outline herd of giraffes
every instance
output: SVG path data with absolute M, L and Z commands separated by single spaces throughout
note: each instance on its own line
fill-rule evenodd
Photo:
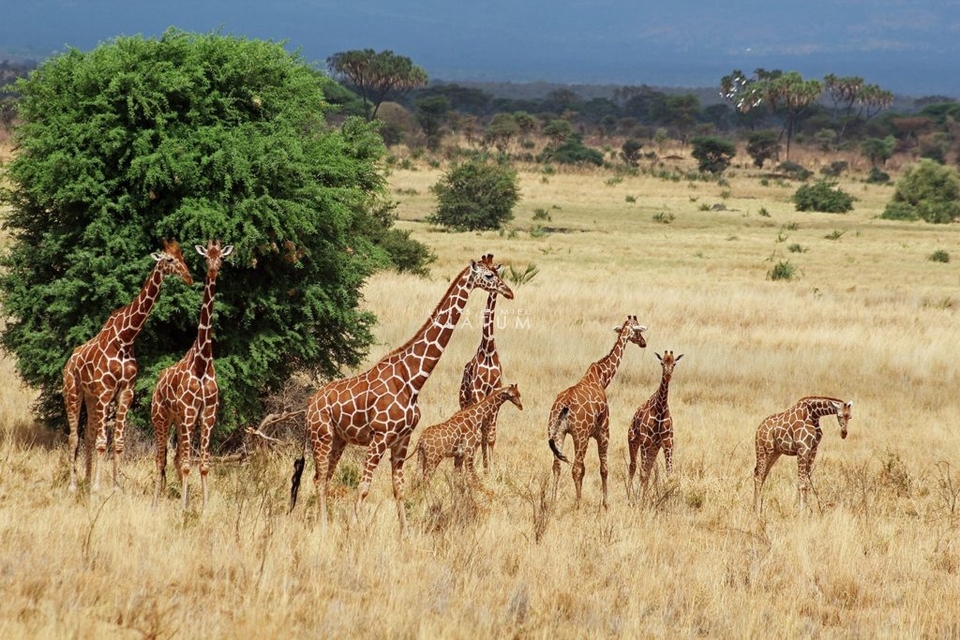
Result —
M 289 508 L 295 507 L 308 444 L 316 467 L 314 477 L 321 523 L 327 523 L 327 485 L 347 445 L 366 446 L 366 457 L 353 516 L 359 514 L 382 456 L 389 451 L 394 495 L 401 531 L 406 528 L 403 465 L 408 458 L 419 454 L 424 484 L 447 456 L 475 482 L 474 458 L 479 448 L 485 470 L 493 464 L 498 412 L 507 401 L 523 409 L 517 384 L 506 385 L 493 333 L 497 296 L 515 297 L 489 253 L 471 262 L 454 279 L 436 307 L 412 338 L 357 376 L 330 381 L 311 395 L 306 406 L 304 453 L 294 464 Z M 98 334 L 74 350 L 63 371 L 65 403 L 69 429 L 70 491 L 76 491 L 81 405 L 86 409 L 87 423 L 84 432 L 86 473 L 91 492 L 100 491 L 100 472 L 108 447 L 107 422 L 113 410 L 113 484 L 118 485 L 126 415 L 132 402 L 137 367 L 133 344 L 157 299 L 165 277 L 176 274 L 189 286 L 193 281 L 178 243 L 164 241 L 164 250 L 151 254 L 156 264 L 134 301 L 112 313 Z M 223 260 L 234 248 L 213 240 L 195 250 L 206 259 L 206 274 L 196 340 L 181 360 L 160 373 L 151 401 L 151 421 L 155 430 L 157 472 L 153 505 L 157 504 L 166 484 L 165 470 L 171 425 L 176 432 L 175 465 L 182 481 L 182 509 L 189 509 L 188 478 L 191 466 L 191 439 L 199 426 L 199 466 L 203 510 L 208 500 L 209 447 L 219 399 L 212 345 L 215 284 Z M 646 348 L 645 328 L 633 314 L 615 329 L 616 340 L 609 354 L 590 365 L 581 379 L 555 397 L 548 419 L 548 444 L 553 453 L 553 498 L 555 502 L 562 462 L 570 462 L 561 449 L 568 433 L 573 441 L 572 473 L 578 507 L 581 501 L 586 449 L 591 438 L 597 442 L 603 507 L 608 508 L 609 407 L 605 391 L 616 374 L 628 343 Z M 761 510 L 761 490 L 770 468 L 782 454 L 798 458 L 798 505 L 802 511 L 811 483 L 811 473 L 821 436 L 820 417 L 836 414 L 844 439 L 854 403 L 827 396 L 802 397 L 793 407 L 765 418 L 758 427 L 755 440 L 757 462 L 754 472 L 754 509 Z M 445 421 L 425 428 L 412 452 L 407 453 L 420 416 L 418 396 L 447 346 L 474 288 L 488 292 L 481 341 L 474 357 L 464 367 L 459 396 L 460 410 Z M 661 382 L 652 396 L 637 409 L 628 431 L 628 501 L 635 503 L 634 477 L 639 466 L 642 501 L 658 453 L 663 450 L 667 475 L 673 471 L 673 423 L 668 400 L 669 385 L 676 365 L 683 356 L 668 350 L 656 355 L 662 366 Z

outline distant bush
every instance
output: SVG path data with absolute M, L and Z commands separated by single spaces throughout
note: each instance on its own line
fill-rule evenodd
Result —
M 563 164 L 591 164 L 600 167 L 603 163 L 603 156 L 602 152 L 587 146 L 583 143 L 582 138 L 579 134 L 571 134 L 559 145 L 546 148 L 537 160 L 541 162 L 553 161 Z
M 512 210 L 520 198 L 517 174 L 508 164 L 486 161 L 481 158 L 475 158 L 454 166 L 447 171 L 438 183 L 430 187 L 438 200 L 437 211 L 428 219 L 432 223 L 457 230 L 474 230 L 497 229 L 513 218 Z
M 948 252 L 944 250 L 936 250 L 927 258 L 931 261 L 944 263 L 948 263 L 950 260 L 950 256 Z
M 849 163 L 844 160 L 832 161 L 828 166 L 821 168 L 821 174 L 830 177 L 838 177 L 849 168 Z
M 691 143 L 693 147 L 692 155 L 698 162 L 698 169 L 703 172 L 708 172 L 714 174 L 722 173 L 730 164 L 732 159 L 736 154 L 736 148 L 733 142 L 723 138 L 708 136 L 700 136 L 692 139 Z
M 792 198 L 797 211 L 817 211 L 831 213 L 845 213 L 853 208 L 854 197 L 842 191 L 834 181 L 823 179 L 810 184 L 801 185 Z
M 921 159 L 907 170 L 897 182 L 894 196 L 880 217 L 887 219 L 921 219 L 933 223 L 948 223 L 960 217 L 960 175 L 955 169 L 944 166 L 931 159 Z
M 811 177 L 813 173 L 799 164 L 791 161 L 786 161 L 777 166 L 776 171 L 779 173 L 784 174 L 789 178 L 801 181 L 805 181 Z
M 788 261 L 779 261 L 772 269 L 767 272 L 768 279 L 773 280 L 791 280 L 796 274 L 796 267 Z
M 874 166 L 871 170 L 866 179 L 866 183 L 879 184 L 887 184 L 890 182 L 891 178 L 889 174 Z

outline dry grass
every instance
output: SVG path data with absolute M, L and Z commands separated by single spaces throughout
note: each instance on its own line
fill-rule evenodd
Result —
M 8 360 L 0 373 L 0 637 L 531 637 L 832 636 L 957 637 L 960 633 L 960 494 L 958 270 L 926 259 L 936 248 L 960 255 L 960 227 L 894 223 L 875 219 L 891 190 L 847 181 L 842 186 L 860 199 L 850 215 L 798 214 L 788 202 L 794 188 L 760 184 L 746 169 L 734 170 L 727 186 L 639 177 L 608 185 L 609 173 L 522 174 L 522 200 L 510 232 L 448 235 L 426 227 L 437 170 L 393 173 L 402 222 L 440 256 L 429 281 L 383 273 L 367 284 L 366 303 L 382 320 L 371 361 L 411 336 L 464 262 L 487 251 L 521 270 L 533 262 L 541 272 L 498 306 L 498 337 L 506 378 L 522 388 L 525 410 L 501 413 L 497 472 L 483 477 L 483 491 L 466 494 L 447 469 L 425 491 L 409 491 L 410 534 L 399 539 L 386 462 L 380 465 L 363 518 L 351 525 L 353 488 L 362 452 L 348 451 L 331 489 L 332 522 L 325 531 L 317 523 L 312 482 L 293 516 L 285 513 L 294 448 L 258 453 L 242 465 L 219 464 L 212 481 L 210 506 L 205 514 L 180 514 L 176 480 L 158 510 L 151 509 L 153 463 L 149 449 L 126 461 L 123 491 L 87 499 L 67 495 L 64 437 L 40 431 L 29 422 L 30 393 L 18 389 Z M 551 455 L 545 441 L 549 403 L 613 344 L 612 326 L 634 313 L 650 327 L 646 353 L 631 346 L 611 387 L 611 509 L 601 513 L 595 448 L 588 453 L 584 506 L 574 511 L 569 467 L 564 467 L 557 504 L 549 500 Z M 796 515 L 795 461 L 781 458 L 766 485 L 764 518 L 751 513 L 754 430 L 762 418 L 809 394 L 836 395 L 856 402 L 848 439 L 841 442 L 834 418 L 825 419 L 811 513 Z M 687 354 L 674 373 L 670 399 L 676 427 L 676 473 L 664 479 L 661 461 L 649 504 L 631 509 L 625 500 L 626 428 L 635 408 L 655 390 L 661 370 L 652 352 L 665 349 Z M 423 426 L 445 419 L 455 410 L 461 367 L 475 350 L 484 300 L 478 293 L 422 395 Z M 788 259 L 800 269 L 798 279 L 776 283 L 764 277 L 775 261 Z M 701 205 L 723 202 L 729 211 L 701 211 Z M 532 220 L 537 208 L 549 210 L 551 222 Z M 674 214 L 669 225 L 652 219 L 660 211 Z M 807 251 L 788 253 L 793 242 Z

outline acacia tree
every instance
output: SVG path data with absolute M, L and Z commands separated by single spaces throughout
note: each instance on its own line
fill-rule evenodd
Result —
M 425 87 L 428 82 L 428 75 L 421 67 L 414 65 L 410 58 L 398 55 L 389 50 L 379 52 L 369 49 L 353 50 L 336 53 L 326 59 L 328 67 L 333 74 L 342 80 L 347 80 L 355 86 L 366 104 L 373 105 L 368 114 L 368 120 L 374 119 L 381 104 L 392 93 L 400 97 L 412 90 Z
M 893 103 L 894 94 L 873 84 L 866 84 L 863 78 L 858 76 L 847 76 L 839 77 L 834 74 L 828 74 L 824 79 L 824 89 L 831 99 L 834 109 L 834 119 L 839 120 L 840 127 L 837 133 L 837 140 L 842 139 L 848 125 L 852 123 L 868 121 Z
M 74 48 L 48 60 L 17 85 L 23 124 L 15 131 L 19 152 L 7 167 L 4 199 L 10 210 L 3 223 L 10 236 L 2 252 L 0 284 L 6 323 L 2 330 L 2 347 L 16 355 L 19 377 L 39 391 L 40 417 L 62 423 L 61 370 L 72 349 L 96 333 L 111 311 L 130 302 L 151 270 L 151 257 L 163 238 L 178 239 L 185 248 L 218 237 L 236 249 L 221 271 L 216 301 L 215 350 L 221 395 L 218 435 L 261 418 L 263 399 L 296 372 L 332 377 L 342 365 L 357 365 L 372 340 L 373 315 L 359 310 L 360 288 L 368 274 L 391 263 L 386 244 L 409 250 L 405 237 L 387 235 L 390 216 L 380 162 L 386 152 L 374 126 L 354 117 L 335 130 L 325 123 L 324 91 L 333 83 L 276 43 L 169 30 L 158 39 L 120 38 L 84 53 Z M 158 372 L 182 356 L 195 336 L 202 287 L 169 280 L 136 343 L 140 371 L 133 421 L 146 424 L 145 407 Z M 185 249 L 193 274 L 203 274 L 201 257 Z
M 781 137 L 786 137 L 786 159 L 789 160 L 791 140 L 803 117 L 823 93 L 823 84 L 817 80 L 804 80 L 801 74 L 795 71 L 785 73 L 779 70 L 768 71 L 761 68 L 756 70 L 754 77 L 748 77 L 737 69 L 721 79 L 721 94 L 733 103 L 740 112 L 747 113 L 763 105 L 773 114 L 782 119 Z

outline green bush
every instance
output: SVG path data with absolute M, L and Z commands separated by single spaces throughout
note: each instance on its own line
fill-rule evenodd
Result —
M 891 181 L 891 176 L 874 165 L 871 169 L 866 180 L 867 183 L 876 184 L 887 184 Z
M 950 259 L 950 256 L 948 252 L 944 250 L 936 250 L 927 258 L 931 261 L 945 263 L 949 263 Z
M 788 261 L 779 261 L 772 269 L 767 272 L 768 279 L 776 281 L 779 280 L 791 280 L 796 274 L 796 267 Z
M 854 197 L 844 192 L 836 186 L 836 182 L 822 179 L 810 184 L 801 185 L 792 197 L 798 211 L 817 211 L 831 213 L 845 213 L 853 208 Z
M 786 161 L 777 166 L 777 172 L 783 174 L 792 179 L 800 181 L 807 181 L 814 173 L 801 165 L 795 162 L 790 161 Z
M 591 164 L 600 167 L 603 163 L 603 153 L 584 144 L 579 134 L 571 134 L 559 145 L 546 148 L 539 156 L 538 161 L 543 162 L 557 162 L 561 164 Z
M 692 156 L 698 160 L 698 169 L 703 172 L 708 172 L 714 174 L 720 174 L 729 167 L 732 159 L 736 154 L 736 148 L 733 142 L 723 138 L 708 136 L 702 136 L 691 139 L 692 151 Z
M 948 223 L 960 217 L 960 175 L 955 169 L 944 166 L 931 159 L 922 159 L 906 170 L 896 184 L 894 195 L 880 217 L 888 219 L 921 219 L 933 223 Z
M 374 124 L 348 117 L 338 129 L 327 125 L 325 95 L 334 85 L 297 55 L 286 52 L 281 44 L 212 34 L 200 36 L 170 29 L 157 39 L 124 36 L 87 52 L 71 49 L 47 60 L 17 86 L 23 125 L 17 132 L 18 155 L 6 168 L 9 236 L 2 255 L 3 347 L 16 356 L 19 376 L 39 392 L 39 416 L 62 426 L 61 370 L 72 349 L 98 332 L 110 312 L 131 302 L 153 265 L 149 256 L 164 237 L 180 240 L 195 275 L 203 274 L 201 258 L 189 247 L 215 237 L 236 247 L 220 274 L 216 302 L 216 354 L 220 401 L 217 437 L 262 418 L 264 398 L 298 372 L 328 377 L 361 362 L 372 339 L 373 315 L 358 308 L 365 277 L 391 263 L 391 252 L 407 269 L 416 270 L 426 260 L 417 243 L 389 228 L 393 217 L 385 198 L 386 179 L 379 167 L 386 150 Z M 160 370 L 180 358 L 195 338 L 202 287 L 168 281 L 135 344 L 140 368 L 132 422 L 146 425 L 150 390 Z
M 498 229 L 505 223 L 513 218 L 512 210 L 520 198 L 517 173 L 505 162 L 491 162 L 481 158 L 474 158 L 451 167 L 431 189 L 438 199 L 437 211 L 428 219 L 431 223 L 459 231 L 466 231 Z

